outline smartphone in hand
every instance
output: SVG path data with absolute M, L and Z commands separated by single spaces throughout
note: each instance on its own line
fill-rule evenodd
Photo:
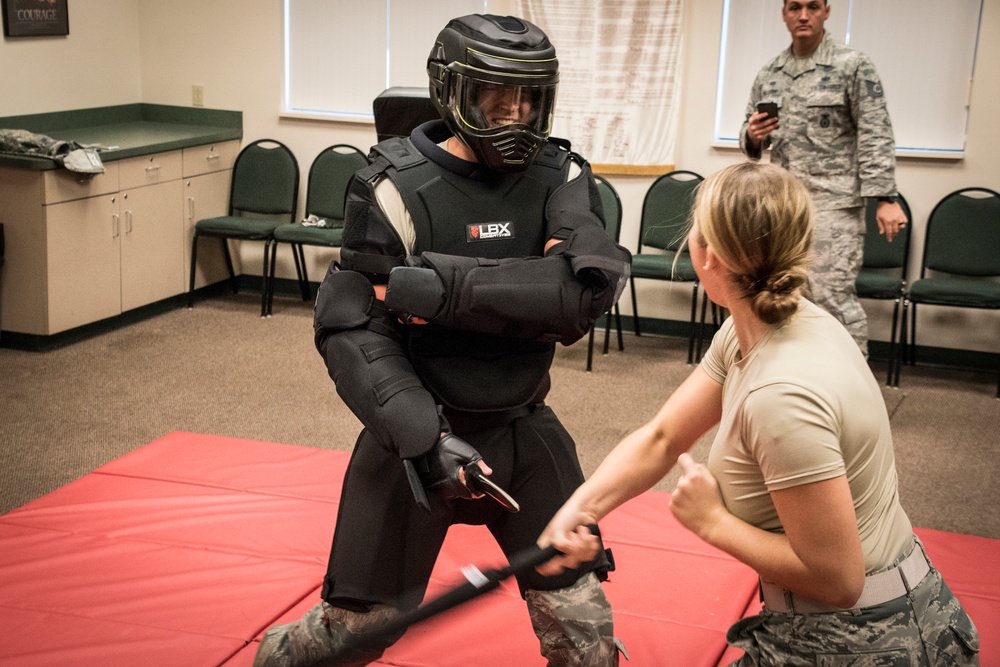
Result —
M 771 118 L 778 116 L 778 105 L 774 102 L 759 102 L 756 106 L 757 113 L 766 113 L 765 120 Z

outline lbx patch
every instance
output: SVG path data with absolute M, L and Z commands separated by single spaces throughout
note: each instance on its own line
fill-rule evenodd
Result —
M 883 97 L 883 90 L 881 84 L 877 81 L 866 80 L 865 82 L 869 96 L 873 98 L 879 98 Z
M 497 222 L 467 225 L 466 232 L 467 230 L 466 239 L 468 243 L 514 238 L 514 234 L 511 221 L 506 222 Z

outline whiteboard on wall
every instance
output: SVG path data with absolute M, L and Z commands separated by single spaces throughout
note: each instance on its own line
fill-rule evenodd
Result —
M 835 39 L 865 53 L 871 58 L 882 79 L 899 155 L 961 157 L 964 151 L 982 4 L 980 0 L 840 0 L 831 3 L 831 15 L 825 27 Z M 774 0 L 724 0 L 714 144 L 737 146 L 752 83 L 761 67 L 790 44 L 790 37 L 781 16 L 781 6 Z

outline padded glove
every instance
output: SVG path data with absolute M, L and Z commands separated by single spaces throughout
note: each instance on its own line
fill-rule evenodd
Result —
M 485 495 L 493 499 L 510 512 L 517 512 L 520 508 L 514 499 L 482 473 L 478 465 L 482 457 L 475 448 L 449 432 L 445 432 L 434 447 L 424 455 L 403 461 L 412 491 L 418 504 L 426 511 L 430 511 L 425 489 L 449 499 L 471 499 L 478 495 Z M 462 482 L 459 473 L 460 468 L 465 470 L 466 484 Z
M 472 491 L 459 478 L 459 469 L 482 460 L 481 455 L 468 443 L 450 433 L 445 433 L 431 450 L 413 461 L 424 488 L 449 499 L 460 498 L 469 499 L 473 498 Z
M 438 315 L 446 301 L 445 285 L 435 270 L 421 266 L 402 266 L 391 269 L 385 297 L 385 304 L 393 311 L 429 320 Z

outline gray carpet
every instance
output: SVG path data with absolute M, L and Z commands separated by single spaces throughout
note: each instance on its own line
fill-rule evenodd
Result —
M 276 298 L 274 317 L 263 321 L 256 315 L 260 297 L 251 294 L 212 298 L 88 340 L 45 353 L 0 349 L 0 513 L 9 511 L 171 431 L 179 430 L 350 451 L 361 425 L 341 403 L 312 344 L 311 305 L 286 297 Z M 995 376 L 918 367 L 905 369 L 902 389 L 883 389 L 894 429 L 901 498 L 915 525 L 1000 539 L 1000 402 L 993 397 Z M 590 473 L 619 439 L 648 420 L 692 369 L 686 365 L 686 339 L 625 334 L 625 351 L 599 354 L 603 331 L 598 334 L 593 373 L 585 373 L 586 339 L 557 353 L 549 401 L 576 439 L 585 472 Z M 696 459 L 704 461 L 711 433 L 692 450 Z M 673 471 L 656 488 L 671 491 L 678 475 Z M 876 364 L 873 369 L 881 380 L 885 368 Z

